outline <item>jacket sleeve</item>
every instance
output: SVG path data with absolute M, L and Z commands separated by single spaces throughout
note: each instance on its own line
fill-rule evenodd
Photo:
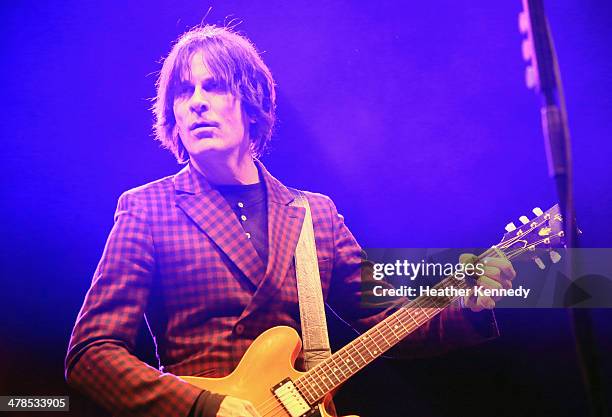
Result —
M 365 331 L 393 313 L 408 300 L 403 298 L 373 304 L 371 300 L 378 299 L 371 294 L 374 285 L 390 285 L 383 281 L 375 281 L 372 277 L 372 263 L 366 259 L 365 254 L 344 222 L 343 216 L 339 214 L 333 202 L 329 200 L 333 228 L 334 250 L 334 260 L 328 301 L 332 308 L 359 331 Z M 492 310 L 475 313 L 468 309 L 463 308 L 457 303 L 453 303 L 439 314 L 413 332 L 391 351 L 396 355 L 411 357 L 424 357 L 443 353 L 454 348 L 472 345 L 498 336 L 499 332 Z M 367 305 L 363 302 L 364 298 L 369 301 Z
M 170 373 L 163 373 L 145 364 L 132 354 L 135 343 L 136 334 L 142 321 L 155 269 L 154 245 L 146 214 L 146 207 L 132 194 L 126 193 L 120 197 L 113 227 L 72 333 L 65 363 L 65 375 L 68 383 L 117 415 L 142 416 L 187 416 L 202 391 Z M 217 397 L 211 400 L 212 406 L 218 406 L 221 400 Z

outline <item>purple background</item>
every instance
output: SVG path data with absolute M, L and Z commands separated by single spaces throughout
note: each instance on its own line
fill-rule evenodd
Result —
M 206 21 L 219 24 L 234 17 L 245 21 L 238 27 L 256 43 L 278 83 L 278 126 L 271 151 L 262 161 L 286 184 L 331 195 L 363 247 L 440 247 L 487 246 L 500 240 L 504 225 L 537 206 L 546 209 L 555 202 L 554 187 L 547 174 L 537 97 L 525 88 L 517 22 L 520 0 L 499 2 L 480 0 L 416 2 L 386 1 L 270 2 L 228 1 L 214 5 Z M 3 221 L 1 256 L 0 394 L 67 394 L 62 378 L 62 361 L 70 331 L 109 231 L 117 198 L 124 190 L 178 171 L 177 163 L 151 137 L 152 118 L 148 109 L 160 60 L 179 33 L 203 20 L 209 2 L 96 2 L 82 1 L 42 2 L 25 1 L 1 6 L 2 154 L 3 181 L 0 211 Z M 348 386 L 340 402 L 366 415 L 500 415 L 585 415 L 585 401 L 565 310 L 507 311 L 497 313 L 503 336 L 494 342 L 434 360 L 380 363 Z M 612 242 L 610 160 L 612 116 L 612 6 L 605 0 L 547 2 L 565 86 L 575 162 L 577 212 L 585 246 L 610 247 Z M 609 311 L 597 311 L 595 317 L 601 351 L 612 349 Z M 72 392 L 73 415 L 88 413 L 89 405 Z M 608 378 L 611 359 L 603 358 Z M 146 342 L 141 351 L 151 357 Z

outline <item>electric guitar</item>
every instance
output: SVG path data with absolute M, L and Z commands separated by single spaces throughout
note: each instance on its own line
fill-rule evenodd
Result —
M 182 379 L 200 388 L 250 401 L 263 417 L 291 417 L 312 416 L 333 417 L 327 409 L 333 393 L 340 385 L 450 305 L 457 297 L 435 297 L 421 296 L 411 301 L 344 347 L 306 372 L 300 372 L 293 367 L 302 345 L 297 332 L 292 328 L 284 326 L 273 327 L 260 335 L 250 346 L 234 371 L 224 378 L 210 378 L 183 376 Z M 542 249 L 549 251 L 552 262 L 558 262 L 560 255 L 551 248 L 564 245 L 564 233 L 562 229 L 562 219 L 557 205 L 545 212 L 537 208 L 533 210 L 536 217 L 530 221 L 525 215 L 519 218 L 522 224 L 518 227 L 511 223 L 506 226 L 506 232 L 500 242 L 481 254 L 478 258 L 505 256 L 510 260 L 525 255 L 536 260 L 537 266 L 543 266 L 543 261 L 534 255 Z M 450 276 L 438 283 L 435 288 L 454 287 L 468 290 L 473 284 L 466 279 L 460 279 Z

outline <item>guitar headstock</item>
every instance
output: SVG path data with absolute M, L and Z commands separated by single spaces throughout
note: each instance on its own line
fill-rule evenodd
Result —
M 521 216 L 519 220 L 521 224 L 517 227 L 513 222 L 506 225 L 506 232 L 501 241 L 494 247 L 503 253 L 509 260 L 521 256 L 533 259 L 540 268 L 544 270 L 544 263 L 537 255 L 544 251 L 548 252 L 550 258 L 553 263 L 557 263 L 561 258 L 560 254 L 552 249 L 566 246 L 565 245 L 563 226 L 563 219 L 561 215 L 559 206 L 557 204 L 545 212 L 538 208 L 532 209 L 535 216 L 531 221 L 527 216 Z

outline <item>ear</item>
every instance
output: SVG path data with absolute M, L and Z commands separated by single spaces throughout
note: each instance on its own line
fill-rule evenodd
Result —
M 178 125 L 175 124 L 174 128 L 172 130 L 172 135 L 174 142 L 175 140 L 177 150 L 179 153 L 183 152 L 187 153 L 186 149 L 183 144 L 181 139 L 179 130 Z
M 177 134 L 176 138 L 177 142 L 177 161 L 178 159 L 180 163 L 185 163 L 189 161 L 190 157 L 190 156 L 181 139 L 179 135 Z
M 173 139 L 178 143 L 176 144 L 181 143 L 181 137 L 180 139 L 179 129 L 177 124 L 175 124 L 172 130 L 172 135 Z

